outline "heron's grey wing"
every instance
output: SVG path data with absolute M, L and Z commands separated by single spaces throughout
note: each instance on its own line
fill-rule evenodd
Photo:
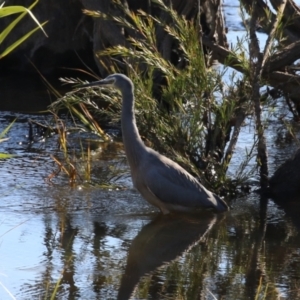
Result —
M 160 158 L 153 157 L 147 162 L 147 166 L 145 166 L 144 171 L 142 175 L 144 183 L 151 192 L 161 201 L 167 203 L 178 205 L 183 205 L 189 207 L 209 207 L 213 206 L 214 199 L 211 193 L 206 190 L 198 181 L 178 165 L 165 157 L 161 156 Z

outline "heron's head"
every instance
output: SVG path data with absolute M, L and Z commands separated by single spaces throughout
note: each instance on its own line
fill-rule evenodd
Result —
M 85 87 L 98 86 L 113 87 L 118 89 L 122 92 L 133 91 L 133 85 L 131 80 L 126 76 L 122 74 L 113 74 L 111 75 L 110 75 L 104 79 L 99 81 L 87 83 L 79 86 L 80 88 Z

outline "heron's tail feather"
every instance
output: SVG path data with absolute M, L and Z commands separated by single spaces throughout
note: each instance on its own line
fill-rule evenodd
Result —
M 227 203 L 221 198 L 215 194 L 213 192 L 213 196 L 215 197 L 217 203 L 216 210 L 219 212 L 227 211 L 230 210 L 230 209 Z

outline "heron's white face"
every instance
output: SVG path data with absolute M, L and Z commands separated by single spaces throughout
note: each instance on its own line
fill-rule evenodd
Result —
M 113 87 L 118 89 L 122 92 L 131 91 L 132 93 L 133 89 L 133 85 L 130 79 L 126 76 L 122 74 L 114 74 L 107 76 L 105 79 L 98 81 L 85 84 L 84 84 L 79 87 L 103 86 L 108 87 Z
M 114 75 L 111 75 L 102 80 L 88 83 L 78 86 L 81 88 L 86 87 L 99 86 L 103 86 L 114 87 L 115 85 L 115 81 L 116 81 L 114 77 L 112 76 Z
M 114 75 L 109 75 L 109 76 L 102 80 L 98 81 L 98 85 L 101 86 L 109 86 L 114 87 L 116 82 L 116 79 Z

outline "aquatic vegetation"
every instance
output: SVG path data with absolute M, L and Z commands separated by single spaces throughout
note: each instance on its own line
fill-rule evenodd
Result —
M 240 123 L 241 127 L 246 114 L 250 111 L 250 102 L 245 98 L 238 97 L 247 88 L 243 85 L 228 87 L 222 80 L 225 71 L 220 71 L 206 66 L 206 59 L 202 46 L 199 42 L 199 28 L 189 21 L 178 15 L 171 9 L 164 6 L 174 19 L 175 26 L 165 28 L 178 44 L 178 48 L 184 61 L 184 67 L 180 68 L 162 57 L 156 46 L 156 38 L 153 33 L 155 26 L 164 26 L 164 22 L 154 18 L 142 12 L 136 13 L 125 11 L 126 17 L 130 19 L 130 24 L 126 18 L 109 16 L 122 26 L 127 26 L 139 32 L 140 39 L 129 37 L 130 48 L 120 45 L 106 50 L 97 54 L 101 63 L 103 56 L 115 57 L 121 60 L 126 67 L 128 75 L 135 84 L 136 104 L 136 116 L 139 129 L 146 142 L 159 151 L 170 156 L 174 159 L 216 191 L 225 193 L 229 191 L 229 185 L 231 181 L 226 175 L 227 169 L 231 159 L 234 143 L 225 154 L 226 146 L 233 123 L 239 111 L 243 108 L 244 117 Z M 100 95 L 95 88 L 87 90 L 75 90 L 59 99 L 51 105 L 50 109 L 56 112 L 63 107 L 67 107 L 71 113 L 74 108 L 81 108 L 82 104 L 86 109 L 81 109 L 82 115 L 93 115 L 94 120 L 108 120 L 110 124 L 119 124 L 121 105 L 120 96 L 114 91 L 103 89 Z M 113 62 L 107 69 L 108 73 L 118 72 L 118 64 Z M 82 82 L 72 78 L 63 81 L 75 85 Z M 100 97 L 102 102 L 100 108 L 95 102 L 96 97 Z M 161 83 L 157 83 L 152 79 L 161 77 Z M 239 183 L 243 180 L 243 176 L 234 180 Z
M 15 121 L 15 120 L 5 128 L 0 134 L 0 143 L 3 142 L 4 142 L 10 138 L 6 138 L 5 136 L 9 131 L 13 125 Z M 13 157 L 13 155 L 12 154 L 4 153 L 0 153 L 0 159 L 7 159 Z
M 255 174 L 259 172 L 261 188 L 268 187 L 268 152 L 265 133 L 271 115 L 275 115 L 275 109 L 267 115 L 264 111 L 269 109 L 273 96 L 269 89 L 262 93 L 262 86 L 268 83 L 267 69 L 272 67 L 272 57 L 278 54 L 278 42 L 282 42 L 285 25 L 282 21 L 284 6 L 278 8 L 278 14 L 272 18 L 269 28 L 267 42 L 261 51 L 256 32 L 259 11 L 251 7 L 252 18 L 246 24 L 246 39 L 238 41 L 236 47 L 226 49 L 206 39 L 202 32 L 199 20 L 189 21 L 159 0 L 154 1 L 172 20 L 171 25 L 165 21 L 141 11 L 134 12 L 129 10 L 117 0 L 113 2 L 123 14 L 117 16 L 105 14 L 101 12 L 85 11 L 87 15 L 109 21 L 113 20 L 119 27 L 125 29 L 127 40 L 125 44 L 108 48 L 96 54 L 100 64 L 109 73 L 125 72 L 135 85 L 137 123 L 144 141 L 160 152 L 169 156 L 194 175 L 202 180 L 207 187 L 223 195 L 235 195 L 241 191 L 251 190 L 247 182 Z M 82 123 L 105 139 L 109 139 L 98 123 L 102 123 L 118 126 L 120 122 L 121 100 L 117 93 L 106 89 L 90 88 L 85 91 L 75 88 L 82 80 L 66 77 L 62 82 L 74 85 L 74 90 L 52 104 L 50 109 L 56 113 L 63 108 L 67 108 L 71 113 L 81 117 Z M 177 58 L 176 62 L 163 57 L 162 50 L 157 48 L 158 42 L 155 32 L 157 28 L 162 28 L 168 33 L 174 47 L 174 54 Z M 253 130 L 253 139 L 241 154 L 236 152 L 236 146 L 242 130 L 246 124 Z M 239 172 L 231 172 L 231 162 L 234 155 L 243 156 L 239 165 L 233 168 Z M 210 65 L 215 53 L 224 65 L 223 69 Z M 230 66 L 242 74 L 231 72 L 229 80 L 223 80 L 229 73 Z M 241 9 L 243 16 L 245 11 Z

